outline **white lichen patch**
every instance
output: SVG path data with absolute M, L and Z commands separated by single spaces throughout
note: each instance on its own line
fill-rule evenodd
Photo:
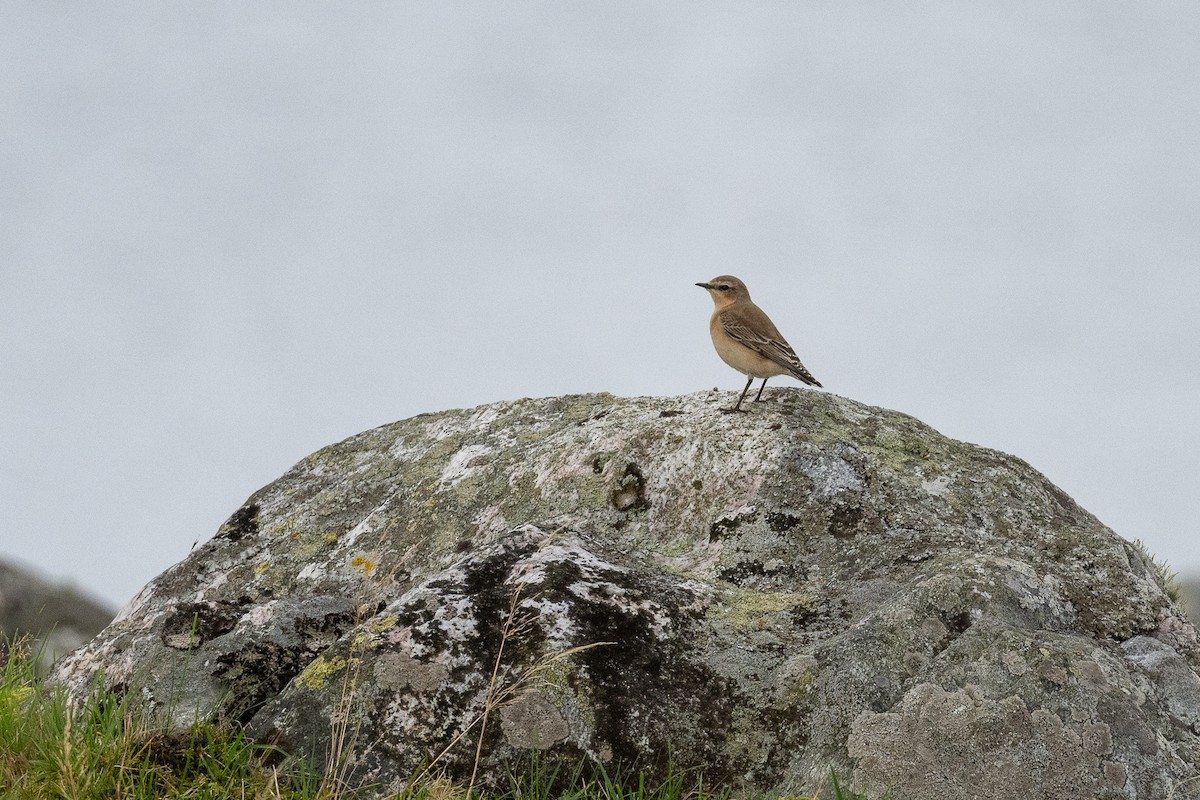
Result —
M 484 535 L 498 533 L 511 527 L 499 505 L 489 505 L 482 508 L 471 520 L 471 524 L 477 528 L 479 532 Z
M 571 618 L 571 605 L 565 601 L 552 601 L 543 597 L 528 597 L 521 600 L 519 608 L 536 613 L 542 632 L 547 640 L 547 645 L 552 649 L 564 649 L 576 645 L 578 628 Z
M 588 551 L 581 543 L 568 541 L 549 541 L 515 567 L 513 573 L 513 583 L 519 585 L 537 585 L 546 581 L 546 570 L 549 565 L 558 562 L 566 562 L 572 564 L 591 580 L 603 574 L 619 574 L 627 572 L 625 568 L 611 563 Z
M 467 421 L 467 429 L 475 431 L 490 431 L 494 423 L 498 420 L 505 405 L 501 403 L 495 403 L 482 406 L 476 409 L 470 416 Z
M 321 580 L 328 576 L 329 572 L 327 563 L 322 562 L 312 562 L 304 566 L 296 576 L 297 581 L 302 582 L 309 582 Z
M 422 456 L 428 450 L 427 446 L 420 444 L 414 444 L 410 440 L 417 437 L 409 435 L 402 435 L 396 437 L 392 445 L 386 451 L 389 457 L 400 462 L 406 462 L 415 460 Z
M 953 481 L 948 475 L 941 475 L 931 479 L 923 480 L 921 486 L 922 490 L 931 495 L 939 497 L 945 496 Z
M 473 461 L 492 452 L 491 448 L 482 444 L 468 444 L 454 453 L 442 471 L 438 484 L 438 491 L 445 491 L 454 487 L 471 474 Z
M 474 605 L 474 598 L 468 596 L 452 598 L 446 598 L 442 596 L 434 614 L 434 619 L 445 634 L 453 641 L 466 641 L 476 635 L 478 623 L 473 613 Z
M 443 440 L 451 436 L 458 435 L 464 432 L 468 425 L 467 421 L 456 415 L 443 415 L 436 420 L 424 426 L 424 433 L 427 438 L 435 442 Z
M 193 602 L 201 602 L 205 596 L 212 592 L 220 589 L 229 580 L 229 570 L 216 573 L 207 585 L 197 589 Z
M 373 508 L 356 524 L 344 535 L 337 539 L 338 549 L 343 551 L 354 547 L 361 536 L 373 534 L 376 529 L 377 521 L 385 517 L 385 514 L 396 496 L 394 493 L 389 495 L 380 503 Z
M 239 627 L 247 626 L 252 628 L 259 629 L 265 628 L 274 618 L 276 609 L 281 601 L 271 600 L 262 605 L 251 607 L 242 617 L 238 623 Z
M 604 581 L 577 581 L 565 587 L 570 593 L 581 600 L 594 605 L 607 605 L 625 617 L 647 616 L 656 635 L 662 635 L 671 626 L 671 614 L 662 606 L 615 583 Z
M 861 492 L 865 487 L 864 483 L 853 466 L 843 459 L 838 457 L 826 457 L 815 460 L 806 471 L 807 476 L 813 481 L 815 494 L 822 497 L 829 497 L 845 491 Z

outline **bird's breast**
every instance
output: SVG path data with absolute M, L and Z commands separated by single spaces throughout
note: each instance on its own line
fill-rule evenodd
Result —
M 745 375 L 760 378 L 764 378 L 786 374 L 787 371 L 774 362 L 735 340 L 726 333 L 718 311 L 713 314 L 710 321 L 710 334 L 717 354 L 729 366 Z

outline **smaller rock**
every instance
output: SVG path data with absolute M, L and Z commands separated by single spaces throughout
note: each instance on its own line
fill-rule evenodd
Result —
M 900 786 L 917 797 L 970 797 L 982 800 L 1020 796 L 1073 797 L 1084 791 L 1096 799 L 1125 797 L 1126 766 L 1108 759 L 1114 750 L 1111 732 L 1107 724 L 1068 725 L 1043 708 L 1031 711 L 1018 696 L 993 700 L 970 688 L 949 692 L 931 684 L 920 684 L 908 692 L 894 711 L 880 713 L 864 712 L 854 722 L 848 744 L 849 755 L 860 760 L 855 783 L 874 792 Z M 941 765 L 937 772 L 923 768 L 931 762 Z
M 55 585 L 13 564 L 0 560 L 0 642 L 1 652 L 7 641 L 27 636 L 32 638 L 29 651 L 35 657 L 38 674 L 46 674 L 51 666 L 62 656 L 90 640 L 113 620 L 113 611 L 67 586 Z M 7 654 L 0 652 L 0 662 L 4 662 Z

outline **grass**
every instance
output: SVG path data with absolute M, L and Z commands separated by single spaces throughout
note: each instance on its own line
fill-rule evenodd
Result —
M 35 673 L 35 660 L 22 642 L 0 645 L 0 799 L 5 800 L 86 800 L 336 800 L 355 797 L 337 763 L 326 764 L 324 772 L 307 767 L 275 747 L 252 742 L 234 724 L 196 723 L 183 735 L 167 736 L 155 729 L 136 702 L 97 690 L 83 703 L 69 705 L 64 689 L 46 686 Z M 707 785 L 699 773 L 674 768 L 662 781 L 652 781 L 643 774 L 579 770 L 564 776 L 559 765 L 539 763 L 535 752 L 524 770 L 509 776 L 506 787 L 485 794 L 475 790 L 474 783 L 453 783 L 429 768 L 418 773 L 397 800 L 715 800 L 726 800 L 735 796 L 729 789 Z M 844 792 L 835 777 L 823 800 L 861 800 L 860 796 Z M 799 797 L 762 796 L 762 800 L 810 800 Z M 507 691 L 497 684 L 497 698 Z
M 1152 567 L 1157 573 L 1165 592 L 1170 600 L 1178 604 L 1182 598 L 1181 588 L 1178 582 L 1178 573 L 1172 569 L 1167 561 L 1154 555 L 1140 539 L 1135 539 L 1132 543 L 1134 547 Z
M 19 643 L 10 646 L 0 679 L 0 798 L 46 798 L 302 798 L 312 796 L 310 788 L 317 780 L 300 775 L 285 780 L 267 764 L 273 749 L 249 742 L 235 726 L 197 725 L 185 736 L 169 737 L 158 735 L 130 703 L 111 694 L 95 693 L 84 703 L 72 708 L 63 690 L 47 688 L 35 675 L 34 661 Z

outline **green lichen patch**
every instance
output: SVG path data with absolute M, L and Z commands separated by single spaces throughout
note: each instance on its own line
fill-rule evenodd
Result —
M 346 668 L 349 662 L 346 658 L 339 656 L 329 656 L 321 655 L 312 661 L 296 678 L 297 684 L 309 690 L 319 690 L 324 688 L 328 683 L 330 679 Z
M 721 593 L 719 601 L 708 608 L 710 618 L 723 621 L 740 629 L 762 629 L 779 624 L 790 615 L 801 614 L 816 608 L 816 597 L 806 592 L 757 591 L 738 588 L 730 588 Z

